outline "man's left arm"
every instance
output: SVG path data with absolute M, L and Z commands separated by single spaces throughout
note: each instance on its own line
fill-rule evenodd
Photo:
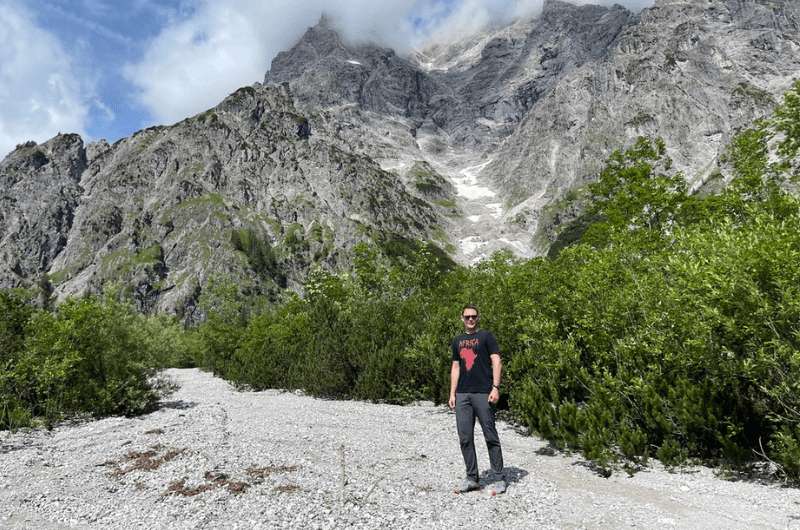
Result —
M 497 403 L 499 400 L 499 389 L 501 381 L 502 367 L 501 355 L 497 352 L 490 355 L 492 367 L 492 381 L 493 387 L 488 397 L 489 403 Z

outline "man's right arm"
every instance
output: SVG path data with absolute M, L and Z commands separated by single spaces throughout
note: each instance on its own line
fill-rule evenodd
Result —
M 453 361 L 451 367 L 450 387 L 449 406 L 453 410 L 455 407 L 455 401 L 456 389 L 460 373 L 460 361 Z

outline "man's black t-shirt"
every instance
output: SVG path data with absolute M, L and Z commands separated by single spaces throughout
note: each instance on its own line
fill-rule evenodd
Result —
M 499 348 L 494 336 L 489 332 L 482 329 L 472 334 L 463 334 L 456 337 L 452 343 L 452 360 L 460 362 L 460 372 L 456 393 L 489 393 L 492 388 L 492 368 L 490 354 L 499 354 Z

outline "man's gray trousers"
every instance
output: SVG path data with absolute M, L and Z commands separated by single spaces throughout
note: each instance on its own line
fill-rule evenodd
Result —
M 495 424 L 495 415 L 493 407 L 488 401 L 488 393 L 457 393 L 455 410 L 457 428 L 461 450 L 466 465 L 466 477 L 478 483 L 479 473 L 474 442 L 474 428 L 476 416 L 481 426 L 490 458 L 491 472 L 488 478 L 489 482 L 499 481 L 503 479 L 503 460 L 501 447 Z

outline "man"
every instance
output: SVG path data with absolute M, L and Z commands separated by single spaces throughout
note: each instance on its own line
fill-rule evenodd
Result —
M 469 303 L 461 311 L 465 333 L 455 337 L 452 343 L 451 381 L 449 403 L 450 409 L 455 409 L 457 429 L 462 453 L 466 468 L 466 479 L 456 488 L 455 493 L 465 493 L 479 488 L 479 474 L 474 443 L 474 427 L 476 416 L 480 423 L 488 450 L 491 468 L 488 478 L 491 488 L 491 494 L 503 493 L 506 488 L 503 472 L 503 458 L 499 439 L 495 426 L 494 405 L 498 402 L 501 373 L 501 359 L 498 345 L 493 335 L 489 332 L 478 328 L 479 316 L 477 308 Z

